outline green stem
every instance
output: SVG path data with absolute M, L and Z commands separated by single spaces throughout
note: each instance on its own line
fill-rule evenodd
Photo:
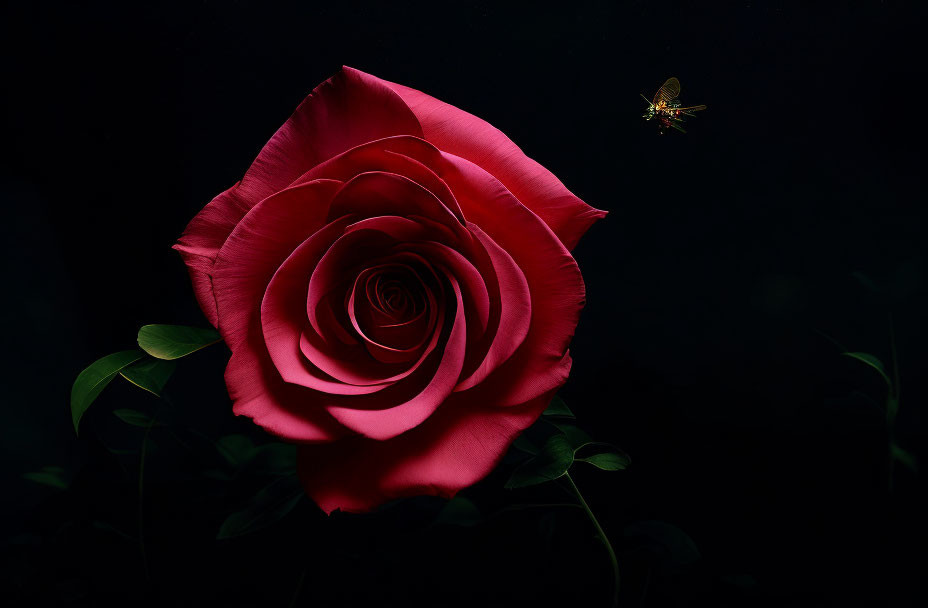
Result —
M 613 599 L 612 605 L 616 608 L 619 604 L 620 574 L 618 562 L 615 552 L 607 536 L 603 530 L 597 519 L 589 507 L 569 473 L 565 472 L 564 477 L 567 481 L 571 489 L 591 521 L 598 535 L 606 547 L 612 565 L 614 578 Z
M 309 566 L 303 569 L 300 576 L 296 587 L 289 604 L 289 608 L 296 608 L 298 600 L 301 594 L 304 582 Z

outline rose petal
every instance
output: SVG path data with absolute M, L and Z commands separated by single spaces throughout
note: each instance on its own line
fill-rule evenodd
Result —
M 522 271 L 509 254 L 498 245 L 476 225 L 470 223 L 469 227 L 478 242 L 483 246 L 494 272 L 493 276 L 496 283 L 494 295 L 497 299 L 496 315 L 493 321 L 495 332 L 485 337 L 486 344 L 473 344 L 472 353 L 484 353 L 469 374 L 463 378 L 455 390 L 460 391 L 471 388 L 483 381 L 488 375 L 510 358 L 522 344 L 529 332 L 532 316 L 532 297 L 529 285 Z
M 415 182 L 436 196 L 457 218 L 463 225 L 464 219 L 456 199 L 449 188 L 431 167 L 441 154 L 436 148 L 424 140 L 410 136 L 394 136 L 366 143 L 351 149 L 314 167 L 295 181 L 294 184 L 321 178 L 334 179 L 347 182 L 362 173 L 379 172 L 392 173 L 401 175 Z
M 477 342 L 487 328 L 490 312 L 491 303 L 486 283 L 480 273 L 468 259 L 458 251 L 442 243 L 434 242 L 409 243 L 409 250 L 417 252 L 434 264 L 439 265 L 458 280 L 462 287 L 466 317 L 468 321 L 468 345 Z
M 432 374 L 428 383 L 417 395 L 396 405 L 382 409 L 358 409 L 350 406 L 330 405 L 325 409 L 336 419 L 350 429 L 372 439 L 381 440 L 390 439 L 419 425 L 435 412 L 452 392 L 459 379 L 465 355 L 466 343 L 466 323 L 464 317 L 464 309 L 460 287 L 455 277 L 447 276 L 455 295 L 456 301 L 456 310 L 449 334 L 440 351 L 440 362 Z
M 549 392 L 521 405 L 503 409 L 486 405 L 460 393 L 455 393 L 423 423 L 410 431 L 386 441 L 379 441 L 358 437 L 349 437 L 327 445 L 303 446 L 299 452 L 299 474 L 307 493 L 327 514 L 337 509 L 350 512 L 366 512 L 391 499 L 419 495 L 435 495 L 451 498 L 460 490 L 479 481 L 494 469 L 516 436 L 533 423 L 547 406 L 554 392 Z
M 264 147 L 245 175 L 238 189 L 238 195 L 254 204 L 269 195 L 288 186 L 301 175 L 316 165 L 360 144 L 395 135 L 410 135 L 421 136 L 421 129 L 415 116 L 386 83 L 377 78 L 354 69 L 346 67 L 314 89 Z
M 572 249 L 595 221 L 605 216 L 606 212 L 591 207 L 573 194 L 550 172 L 538 163 L 525 155 L 507 136 L 484 120 L 412 88 L 382 80 L 405 101 L 420 123 L 425 139 L 441 150 L 466 159 L 478 165 L 499 179 L 514 196 L 546 222 L 568 249 Z
M 304 304 L 308 288 L 307 278 L 325 251 L 351 222 L 351 218 L 341 218 L 318 231 L 301 244 L 278 269 L 269 283 L 261 303 L 261 322 L 265 345 L 276 369 L 284 381 L 328 393 L 346 395 L 368 394 L 386 388 L 386 384 L 361 386 L 344 383 L 330 377 L 307 361 L 300 349 L 300 336 L 307 323 Z
M 423 303 L 422 308 L 414 319 L 400 323 L 388 323 L 389 319 L 383 319 L 379 325 L 374 322 L 374 315 L 364 286 L 369 283 L 373 274 L 400 265 L 393 263 L 374 266 L 361 272 L 354 283 L 348 303 L 348 313 L 353 327 L 364 340 L 364 345 L 373 357 L 385 363 L 400 363 L 414 359 L 431 334 L 437 315 L 435 308 L 436 303 L 431 291 L 421 280 L 415 270 L 407 266 L 409 274 L 421 283 Z M 359 289 L 365 293 L 359 298 Z
M 212 266 L 223 244 L 246 213 L 262 199 L 286 187 L 298 177 L 316 165 L 363 143 L 395 135 L 422 136 L 418 121 L 402 100 L 380 79 L 350 68 L 345 68 L 313 90 L 262 149 L 241 181 L 212 200 L 190 222 L 176 245 L 189 269 L 198 301 L 210 322 L 218 327 L 218 317 L 214 300 L 207 292 Z
M 483 231 L 511 257 L 524 275 L 531 294 L 531 322 L 529 331 L 516 351 L 483 381 L 470 390 L 484 387 L 489 399 L 502 406 L 523 403 L 562 384 L 566 377 L 565 355 L 579 319 L 579 315 L 585 301 L 585 288 L 577 263 L 548 226 L 516 199 L 496 178 L 469 161 L 443 153 L 446 164 L 442 169 L 442 175 L 456 193 L 466 217 Z M 500 339 L 511 338 L 505 333 L 501 333 Z
M 325 304 L 324 296 L 332 290 L 331 286 L 341 277 L 352 274 L 351 270 L 346 271 L 345 259 L 349 254 L 365 259 L 370 259 L 363 248 L 377 241 L 372 235 L 386 236 L 376 230 L 360 230 L 345 235 L 329 248 L 312 273 L 308 296 L 309 319 L 311 327 L 307 327 L 300 335 L 300 350 L 317 367 L 330 376 L 347 384 L 368 385 L 389 383 L 404 379 L 412 374 L 437 345 L 439 330 L 434 330 L 415 363 L 410 366 L 377 362 L 365 351 L 358 348 L 343 347 L 335 340 L 326 338 L 328 329 L 333 326 L 332 311 Z M 419 263 L 423 269 L 431 274 L 429 278 L 440 292 L 435 294 L 436 299 L 443 300 L 442 286 L 427 260 L 411 252 L 399 252 L 378 261 L 384 262 L 405 260 Z M 437 317 L 429 322 L 430 327 L 441 328 L 444 321 L 443 305 L 437 305 L 433 307 Z M 377 223 L 391 218 L 373 218 L 365 222 Z M 320 312 L 331 316 L 320 317 Z M 375 251 L 381 247 L 373 246 Z
M 389 216 L 421 216 L 441 223 L 460 238 L 466 238 L 466 232 L 463 225 L 436 195 L 419 184 L 405 176 L 381 171 L 374 171 L 359 174 L 347 182 L 334 198 L 331 203 L 328 216 L 330 220 L 346 214 L 353 214 L 362 217 Z
M 296 247 L 323 226 L 329 203 L 342 184 L 333 180 L 318 180 L 287 189 L 269 197 L 251 209 L 235 228 L 220 250 L 212 271 L 214 290 L 220 322 L 219 328 L 227 345 L 234 351 L 254 321 L 268 284 L 280 265 Z
M 193 218 L 178 241 L 173 248 L 179 251 L 191 277 L 196 297 L 201 308 L 211 324 L 218 328 L 218 315 L 216 302 L 212 290 L 212 267 L 220 248 L 250 207 L 233 193 L 237 185 L 219 194 Z
M 326 395 L 301 387 L 285 383 L 274 368 L 264 348 L 263 339 L 259 331 L 249 332 L 247 339 L 237 351 L 233 352 L 225 372 L 225 379 L 235 414 L 248 416 L 267 431 L 288 441 L 299 442 L 329 442 L 344 436 L 348 431 L 331 417 L 318 401 Z

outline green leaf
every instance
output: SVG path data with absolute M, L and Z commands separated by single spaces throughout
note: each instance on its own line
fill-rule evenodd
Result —
M 453 525 L 467 527 L 473 526 L 479 523 L 483 520 L 482 514 L 472 501 L 464 497 L 459 496 L 451 499 L 440 511 L 433 522 L 433 525 Z
M 129 425 L 146 428 L 152 425 L 152 419 L 147 415 L 138 411 L 130 409 L 119 409 L 113 411 L 113 414 Z
M 548 438 L 541 452 L 515 469 L 505 487 L 510 488 L 519 488 L 539 484 L 559 478 L 567 471 L 573 462 L 574 451 L 566 436 L 561 434 L 555 434 Z
M 94 520 L 92 523 L 93 527 L 99 530 L 112 533 L 130 542 L 135 542 L 136 540 L 134 537 L 106 522 L 98 520 Z
M 536 455 L 540 449 L 523 434 L 516 438 L 516 440 L 512 443 L 512 447 L 516 449 L 531 455 Z
M 169 361 L 152 358 L 148 358 L 137 362 L 123 369 L 120 374 L 131 383 L 159 397 L 164 387 L 176 368 L 176 361 Z
M 693 563 L 699 560 L 701 555 L 694 541 L 682 530 L 676 526 L 667 522 L 651 520 L 642 520 L 631 524 L 624 529 L 623 536 L 630 539 L 638 539 L 659 549 L 663 555 L 664 559 L 678 565 L 685 565 Z
M 576 461 L 585 462 L 606 471 L 625 470 L 630 463 L 630 459 L 626 455 L 615 452 L 605 452 L 581 458 L 576 458 Z
M 886 401 L 886 417 L 888 425 L 891 428 L 894 424 L 895 419 L 897 415 L 899 407 L 899 399 L 889 394 Z
M 215 444 L 217 449 L 224 458 L 234 467 L 238 467 L 243 465 L 252 459 L 255 448 L 253 442 L 249 437 L 239 434 L 230 434 L 217 439 Z
M 881 375 L 888 387 L 892 388 L 892 383 L 881 360 L 871 354 L 859 352 L 844 352 L 842 354 L 862 362 L 876 370 Z
M 121 370 L 144 357 L 144 353 L 138 350 L 131 350 L 118 352 L 99 359 L 81 372 L 76 379 L 72 387 L 71 396 L 71 408 L 73 424 L 77 435 L 80 420 L 89 407 L 102 391 Z
M 296 454 L 297 450 L 295 445 L 282 443 L 270 443 L 255 447 L 251 453 L 251 459 L 257 468 L 265 472 L 272 474 L 293 474 L 296 470 Z
M 277 522 L 289 513 L 299 502 L 304 495 L 304 491 L 296 475 L 277 479 L 257 493 L 245 508 L 228 516 L 221 526 L 217 538 L 224 539 L 240 536 L 265 528 Z
M 23 474 L 22 477 L 36 483 L 53 487 L 59 489 L 67 489 L 69 482 L 67 473 L 64 468 L 55 466 L 46 466 L 38 471 Z
M 916 456 L 910 452 L 909 452 L 893 441 L 890 446 L 891 454 L 892 458 L 902 464 L 907 468 L 914 473 L 918 473 L 918 466 Z
M 576 418 L 563 400 L 559 396 L 555 395 L 547 408 L 543 413 L 544 416 L 555 417 L 559 417 Z
M 594 442 L 591 436 L 581 429 L 573 425 L 556 423 L 555 425 L 558 429 L 567 439 L 572 448 L 576 450 L 583 446 Z
M 222 340 L 221 335 L 213 328 L 202 328 L 174 325 L 145 325 L 138 332 L 138 344 L 147 353 L 158 359 L 171 360 L 183 357 Z

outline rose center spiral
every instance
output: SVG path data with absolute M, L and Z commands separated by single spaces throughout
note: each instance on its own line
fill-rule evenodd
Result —
M 434 298 L 429 285 L 422 279 L 422 272 L 407 264 L 393 263 L 378 266 L 364 270 L 358 275 L 348 301 L 348 311 L 355 329 L 363 340 L 371 345 L 394 351 L 410 353 L 420 347 L 428 336 L 434 324 Z

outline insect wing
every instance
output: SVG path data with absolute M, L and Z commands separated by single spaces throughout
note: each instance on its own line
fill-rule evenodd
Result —
M 665 82 L 655 94 L 652 103 L 657 106 L 662 101 L 667 105 L 672 100 L 679 96 L 681 88 L 678 78 L 672 77 Z

